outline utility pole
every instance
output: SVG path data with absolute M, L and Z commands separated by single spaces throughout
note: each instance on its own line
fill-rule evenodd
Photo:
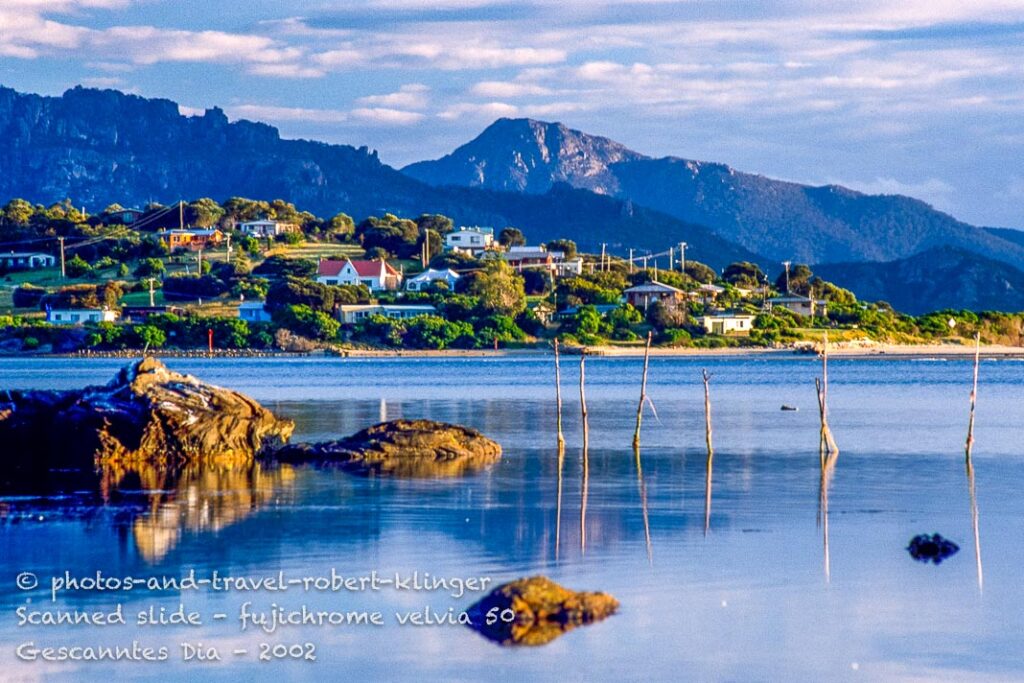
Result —
M 231 250 L 231 236 L 229 233 L 226 237 L 227 251 L 226 258 L 227 256 L 227 263 L 230 264 L 231 262 L 232 251 Z
M 179 200 L 179 229 L 184 230 L 183 213 L 183 200 Z
M 65 250 L 64 246 L 65 242 L 65 237 L 62 236 L 58 238 L 60 246 L 60 253 L 61 275 L 61 280 L 66 279 L 65 262 Z
M 149 277 L 148 281 L 149 287 L 149 305 L 151 308 L 155 306 L 154 291 L 154 279 Z
M 680 260 L 680 268 L 681 272 L 685 273 L 685 248 L 689 245 L 685 242 L 680 242 L 678 246 L 679 246 Z
M 601 258 L 601 270 L 604 271 L 606 270 L 606 243 L 602 243 Z
M 644 270 L 648 270 L 648 257 L 646 254 L 643 258 Z
M 669 253 L 669 271 L 674 270 L 674 248 L 670 246 Z
M 631 275 L 634 271 L 634 261 L 633 257 L 634 249 L 630 247 L 629 252 L 629 271 Z
M 791 261 L 784 261 L 783 263 L 785 270 L 785 293 L 789 295 L 790 289 L 790 271 Z
M 199 248 L 198 253 L 198 265 L 197 274 L 202 277 L 203 271 L 202 267 L 203 263 L 203 252 L 202 248 Z

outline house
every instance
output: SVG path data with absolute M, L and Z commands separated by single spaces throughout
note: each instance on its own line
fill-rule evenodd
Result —
M 79 325 L 87 323 L 114 322 L 118 319 L 117 311 L 104 308 L 46 308 L 46 321 L 51 324 L 66 325 Z
M 271 237 L 275 237 L 287 233 L 295 233 L 300 232 L 300 226 L 294 223 L 287 223 L 266 219 L 242 222 L 237 226 L 238 230 L 249 236 L 260 238 Z
M 317 281 L 322 284 L 329 285 L 366 285 L 371 291 L 396 290 L 401 286 L 402 274 L 383 260 L 358 260 L 346 259 L 342 260 L 322 259 L 319 263 L 318 268 Z
M 453 289 L 460 275 L 451 269 L 435 269 L 431 268 L 405 280 L 407 291 L 422 291 L 431 289 L 435 282 L 443 281 L 446 282 L 449 290 Z
M 157 232 L 157 236 L 172 252 L 178 249 L 189 249 L 195 251 L 219 245 L 223 240 L 223 233 L 218 229 L 174 229 Z
M 702 301 L 706 303 L 716 300 L 719 295 L 723 294 L 726 290 L 725 288 L 714 284 L 705 283 L 700 285 L 694 290 L 689 293 L 689 297 L 696 301 Z
M 742 314 L 727 312 L 718 312 L 703 316 L 699 319 L 700 323 L 709 334 L 721 335 L 734 334 L 749 334 L 756 316 L 749 314 Z
M 436 307 L 429 305 L 395 305 L 355 304 L 353 305 L 340 305 L 338 312 L 339 320 L 344 324 L 355 324 L 375 315 L 380 315 L 388 318 L 399 319 L 408 319 L 423 315 L 436 315 Z
M 252 323 L 267 322 L 271 321 L 271 314 L 265 309 L 265 302 L 259 301 L 247 302 L 243 301 L 240 305 L 238 311 L 238 315 L 239 319 Z
M 554 265 L 556 277 L 569 277 L 582 275 L 583 271 L 583 257 L 577 257 L 572 259 L 564 259 L 560 261 L 556 261 Z
M 545 301 L 528 304 L 529 311 L 530 309 L 542 325 L 546 325 L 550 323 L 556 312 L 555 306 Z
M 4 254 L 0 254 L 0 267 L 9 270 L 27 270 L 51 267 L 54 267 L 56 263 L 56 257 L 48 254 L 37 252 L 12 252 Z
M 625 289 L 623 293 L 626 302 L 639 309 L 646 310 L 650 305 L 659 301 L 671 304 L 675 304 L 685 298 L 686 293 L 679 289 L 656 281 L 650 281 Z
M 818 316 L 827 317 L 827 308 L 826 301 L 822 300 L 817 300 L 801 295 L 792 293 L 788 293 L 767 300 L 767 309 L 772 310 L 775 306 L 779 306 L 801 316 L 813 317 Z
M 117 224 L 126 225 L 132 224 L 139 220 L 145 213 L 143 210 L 132 208 L 124 208 L 117 211 L 109 213 L 103 215 L 102 220 L 105 225 Z
M 493 247 L 494 243 L 494 229 L 490 227 L 461 227 L 445 236 L 445 245 L 447 250 L 478 255 L 482 252 Z
M 560 251 L 548 251 L 542 246 L 511 246 L 502 254 L 502 258 L 512 267 L 520 271 L 526 268 L 546 270 L 553 272 L 556 261 L 564 261 L 564 253 Z

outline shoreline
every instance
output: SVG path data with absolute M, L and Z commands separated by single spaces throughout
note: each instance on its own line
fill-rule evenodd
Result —
M 435 350 L 405 349 L 322 349 L 306 352 L 250 350 L 222 350 L 211 352 L 204 350 L 160 350 L 147 354 L 160 358 L 340 358 L 456 358 L 543 357 L 552 355 L 551 348 L 514 348 L 510 349 L 457 349 Z M 851 344 L 841 342 L 829 345 L 829 356 L 847 359 L 966 358 L 975 354 L 975 346 L 967 344 Z M 754 356 L 799 358 L 818 355 L 819 347 L 810 343 L 778 348 L 750 347 L 703 348 L 683 347 L 676 348 L 652 347 L 649 354 L 653 357 L 723 357 Z M 142 357 L 143 349 L 81 353 L 16 353 L 0 354 L 0 358 L 129 359 Z M 599 346 L 595 347 L 562 347 L 565 356 L 579 356 L 581 352 L 593 357 L 643 357 L 644 347 Z M 981 345 L 980 356 L 984 358 L 1024 358 L 1024 347 L 1000 345 Z

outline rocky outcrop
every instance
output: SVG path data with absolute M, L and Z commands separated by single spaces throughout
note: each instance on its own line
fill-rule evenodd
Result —
M 517 580 L 499 586 L 468 610 L 473 627 L 486 637 L 504 645 L 544 645 L 576 627 L 601 620 L 613 614 L 619 608 L 619 601 L 604 592 L 572 592 L 542 575 Z
M 64 392 L 0 392 L 0 443 L 4 444 L 5 461 L 0 472 L 0 484 L 48 483 L 53 480 L 52 474 L 66 471 L 91 472 L 99 468 L 117 471 L 131 471 L 139 466 L 172 468 L 190 465 L 236 466 L 252 462 L 257 453 L 283 444 L 291 434 L 293 422 L 280 419 L 253 400 L 237 392 L 207 384 L 194 377 L 173 372 L 155 358 L 146 358 L 123 368 L 108 385 Z
M 325 464 L 336 465 L 350 472 L 367 475 L 386 475 L 411 478 L 450 477 L 481 469 L 499 460 L 501 456 L 501 446 L 471 428 L 426 420 L 396 420 L 375 425 L 342 440 L 315 444 L 295 444 L 282 447 L 268 456 L 279 462 Z
M 959 545 L 937 533 L 931 535 L 925 534 L 918 535 L 911 539 L 907 549 L 912 558 L 920 562 L 938 564 L 959 552 Z

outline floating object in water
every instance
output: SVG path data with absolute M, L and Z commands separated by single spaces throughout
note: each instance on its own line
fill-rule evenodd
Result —
M 912 558 L 918 561 L 926 563 L 931 562 L 937 565 L 959 551 L 960 546 L 936 533 L 932 535 L 924 534 L 917 535 L 913 538 L 907 548 Z
M 799 409 L 798 407 L 786 404 L 782 404 L 781 409 L 783 411 L 798 411 Z

